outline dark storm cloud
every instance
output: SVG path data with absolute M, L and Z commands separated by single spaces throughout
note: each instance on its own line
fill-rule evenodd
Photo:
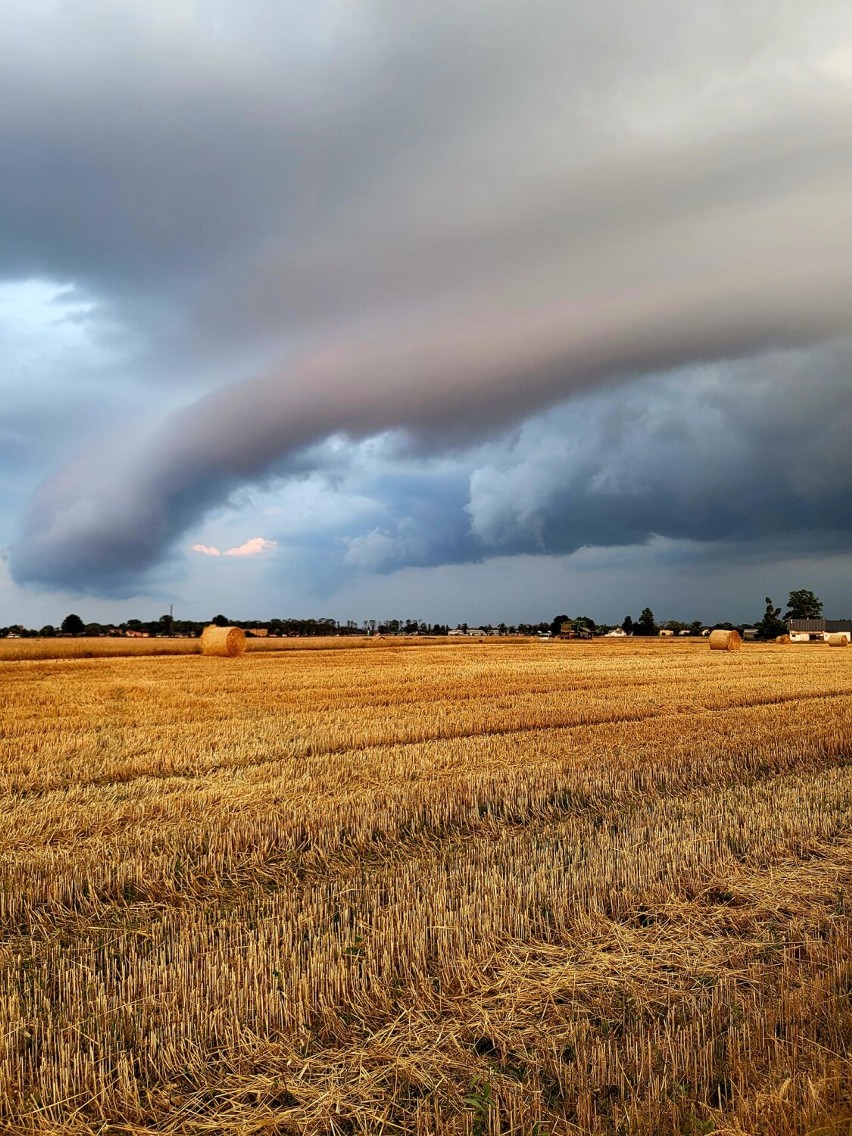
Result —
M 847 442 L 852 433 L 852 346 L 848 342 L 817 350 L 756 357 L 750 363 L 707 367 L 698 372 L 638 383 L 615 398 L 590 397 L 526 425 L 518 437 L 472 471 L 468 506 L 472 530 L 485 550 L 571 552 L 583 546 L 642 544 L 655 536 L 721 546 L 727 559 L 806 546 L 811 552 L 852 549 L 852 449 Z
M 852 284 L 852 127 L 849 61 L 839 49 L 850 21 L 843 3 L 784 7 L 769 24 L 762 4 L 723 4 L 702 15 L 666 4 L 425 4 L 201 5 L 152 5 L 145 13 L 89 0 L 66 17 L 48 5 L 4 9 L 0 97 L 17 111 L 0 125 L 4 170 L 0 185 L 0 271 L 11 278 L 36 273 L 81 284 L 147 337 L 153 382 L 178 361 L 229 359 L 232 375 L 243 376 L 256 354 L 279 355 L 262 377 L 233 381 L 168 418 L 157 431 L 117 450 L 98 444 L 41 485 L 23 522 L 12 564 L 17 580 L 105 591 L 131 589 L 209 509 L 329 434 L 361 438 L 400 426 L 428 450 L 492 434 L 578 391 L 696 362 L 741 357 L 771 348 L 815 343 L 852 330 L 847 298 Z M 641 521 L 623 500 L 605 510 L 612 526 L 600 539 L 624 539 L 663 521 L 664 506 Z
M 529 421 L 505 437 L 427 465 L 416 474 L 399 474 L 399 460 L 384 454 L 343 474 L 341 485 L 381 504 L 381 511 L 338 526 L 324 556 L 327 578 L 340 586 L 349 570 L 389 573 L 405 566 L 427 567 L 524 554 L 571 554 L 582 548 L 625 546 L 619 562 L 629 575 L 631 562 L 646 564 L 650 551 L 660 567 L 693 569 L 701 561 L 728 568 L 807 555 L 817 556 L 852 551 L 852 447 L 852 400 L 849 396 L 852 343 L 839 343 L 817 349 L 762 355 L 743 363 L 715 364 L 601 393 L 586 394 Z

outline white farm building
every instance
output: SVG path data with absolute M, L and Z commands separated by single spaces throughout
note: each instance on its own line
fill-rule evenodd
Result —
M 811 642 L 821 642 L 827 640 L 828 636 L 834 634 L 843 634 L 848 641 L 852 641 L 852 620 L 831 620 L 821 619 L 791 619 L 787 621 L 788 632 L 792 643 Z

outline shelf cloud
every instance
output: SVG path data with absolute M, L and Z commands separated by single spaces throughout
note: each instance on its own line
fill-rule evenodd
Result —
M 444 3 L 284 5 L 274 14 L 258 2 L 167 17 L 156 5 L 148 14 L 84 1 L 62 34 L 37 36 L 41 10 L 12 3 L 0 63 L 0 98 L 21 110 L 0 125 L 9 174 L 0 181 L 0 275 L 66 280 L 90 299 L 85 318 L 98 341 L 123 354 L 135 391 L 168 392 L 160 419 L 125 433 L 118 449 L 95 433 L 75 458 L 48 472 L 19 510 L 10 566 L 19 583 L 113 595 L 132 593 L 245 486 L 266 486 L 302 467 L 310 450 L 333 436 L 349 444 L 397 431 L 406 461 L 475 450 L 556 407 L 595 393 L 614 413 L 648 382 L 676 374 L 684 392 L 702 374 L 700 410 L 714 430 L 709 367 L 733 404 L 745 369 L 761 366 L 785 397 L 777 432 L 795 446 L 798 389 L 831 406 L 849 393 L 847 357 L 839 347 L 828 370 L 824 352 L 852 337 L 852 63 L 839 47 L 852 29 L 847 5 L 828 0 L 767 13 L 759 3 L 723 3 L 708 12 L 646 0 L 634 5 Z M 623 455 L 648 472 L 659 444 L 652 429 L 643 440 L 600 433 L 585 482 L 575 457 L 550 463 L 562 508 L 539 533 L 542 548 L 571 544 L 579 525 L 593 542 L 626 543 L 665 527 L 672 484 L 689 482 L 689 453 L 666 444 L 669 481 L 653 481 L 640 523 Z M 486 466 L 472 471 L 463 559 L 486 547 L 529 544 L 518 508 L 524 474 Z M 374 521 L 345 536 L 341 556 L 353 572 L 430 557 L 428 535 Z M 766 456 L 758 424 L 740 432 L 739 477 L 763 483 Z M 695 514 L 717 496 L 724 469 L 709 460 L 691 489 Z M 786 477 L 771 492 L 773 511 L 812 524 Z M 195 543 L 202 556 L 253 556 L 276 544 L 258 537 L 226 551 Z M 831 484 L 809 490 L 827 502 L 848 489 L 846 468 L 835 462 Z M 570 424 L 539 446 L 548 454 L 573 437 Z M 762 532 L 760 500 L 742 532 Z M 687 399 L 659 380 L 654 398 Z M 119 365 L 108 380 L 111 399 L 123 381 Z

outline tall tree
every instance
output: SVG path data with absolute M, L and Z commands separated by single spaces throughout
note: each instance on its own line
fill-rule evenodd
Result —
M 62 622 L 61 627 L 62 632 L 66 634 L 75 635 L 82 634 L 85 630 L 85 625 L 80 616 L 74 612 L 65 617 Z
M 766 608 L 762 619 L 755 624 L 758 635 L 761 640 L 769 640 L 785 633 L 787 629 L 785 624 L 780 620 L 781 608 L 774 606 L 771 599 L 768 595 L 765 599 Z
M 821 619 L 823 611 L 823 603 L 816 596 L 813 591 L 804 589 L 790 591 L 788 601 L 788 610 L 785 615 L 784 619 Z
M 657 634 L 658 628 L 652 610 L 646 607 L 642 612 L 637 623 L 634 628 L 634 634 L 648 636 Z

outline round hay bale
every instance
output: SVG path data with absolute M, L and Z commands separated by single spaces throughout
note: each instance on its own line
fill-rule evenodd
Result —
M 245 651 L 245 634 L 241 628 L 231 626 L 221 627 L 214 625 L 209 625 L 203 630 L 201 638 L 201 650 L 204 655 L 224 657 L 236 657 L 242 655 Z
M 792 641 L 789 634 L 784 634 L 776 637 L 775 642 L 780 645 L 789 645 Z
M 741 645 L 741 639 L 739 633 L 734 630 L 728 630 L 718 629 L 712 631 L 709 637 L 709 645 L 711 650 L 732 651 L 736 651 L 740 649 Z
M 849 645 L 846 635 L 841 633 L 832 633 L 827 636 L 827 642 L 830 647 L 845 647 Z

